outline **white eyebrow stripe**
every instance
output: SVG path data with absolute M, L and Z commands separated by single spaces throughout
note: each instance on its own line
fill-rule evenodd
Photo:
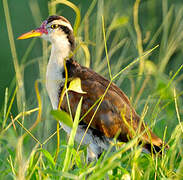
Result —
M 57 24 L 62 25 L 68 27 L 72 32 L 73 30 L 73 29 L 70 23 L 65 22 L 61 20 L 55 20 L 50 23 L 46 25 L 48 26 L 46 27 L 50 27 L 50 25 L 55 24 Z

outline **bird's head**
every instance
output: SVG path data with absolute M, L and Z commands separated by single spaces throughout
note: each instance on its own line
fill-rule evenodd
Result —
M 36 29 L 21 35 L 21 36 L 18 37 L 18 39 L 26 39 L 34 37 L 40 37 L 51 42 L 52 43 L 58 43 L 62 41 L 67 41 L 70 45 L 72 51 L 74 48 L 74 38 L 73 31 L 72 27 L 70 23 L 67 19 L 62 16 L 52 15 L 54 16 L 50 16 L 44 21 L 43 22 L 39 28 L 36 28 Z

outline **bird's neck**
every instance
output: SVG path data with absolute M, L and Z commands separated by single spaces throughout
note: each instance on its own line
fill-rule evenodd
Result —
M 64 82 L 65 80 L 63 76 L 64 66 L 64 59 L 66 59 L 69 57 L 71 49 L 70 46 L 70 44 L 66 38 L 67 37 L 61 37 L 59 38 L 53 42 L 52 41 L 52 46 L 51 53 L 49 61 L 47 68 L 46 79 L 46 85 L 47 89 L 52 105 L 54 109 L 57 109 L 59 96 L 60 86 L 65 83 Z
M 62 36 L 64 37 L 59 37 L 55 40 L 52 42 L 51 57 L 50 55 L 49 63 L 55 63 L 61 68 L 65 65 L 63 65 L 64 63 L 64 59 L 67 59 L 69 56 L 71 52 L 71 49 L 70 44 L 66 36 Z

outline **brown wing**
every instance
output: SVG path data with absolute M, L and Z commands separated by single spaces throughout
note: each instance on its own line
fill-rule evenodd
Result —
M 127 96 L 113 83 L 112 83 L 109 88 L 91 124 L 91 127 L 96 129 L 108 137 L 114 137 L 120 129 L 120 133 L 119 137 L 121 141 L 127 141 L 129 137 L 133 136 L 132 130 L 137 131 L 140 118 L 139 117 L 131 105 L 129 100 Z M 67 61 L 68 76 L 72 78 L 79 77 L 81 81 L 82 90 L 88 93 L 84 94 L 80 94 L 76 92 L 70 91 L 69 94 L 70 105 L 74 117 L 77 105 L 81 97 L 83 96 L 83 100 L 82 107 L 81 116 L 88 112 L 91 107 L 104 93 L 106 89 L 109 84 L 109 81 L 95 72 L 88 68 L 81 66 L 77 62 L 73 61 Z M 152 143 L 157 146 L 161 146 L 162 142 L 160 138 L 155 135 L 149 130 L 151 135 Z M 83 120 L 84 123 L 88 124 L 90 121 L 97 107 L 97 104 L 87 115 Z M 68 110 L 67 101 L 64 96 L 62 107 L 65 111 L 69 112 Z M 150 143 L 150 139 L 147 133 L 144 133 L 143 138 L 144 141 Z M 145 130 L 143 123 L 141 127 L 141 132 Z M 124 120 L 121 115 L 122 111 L 124 115 Z M 130 125 L 131 129 L 128 125 Z

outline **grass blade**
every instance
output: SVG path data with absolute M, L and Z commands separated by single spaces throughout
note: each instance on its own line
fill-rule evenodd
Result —
M 72 155 L 71 152 L 71 148 L 73 147 L 74 143 L 75 136 L 76 134 L 79 121 L 81 109 L 82 101 L 83 98 L 81 98 L 77 107 L 76 114 L 74 120 L 73 126 L 70 136 L 68 143 L 67 148 L 65 159 L 64 164 L 62 171 L 65 172 L 67 172 L 68 171 L 71 160 Z

